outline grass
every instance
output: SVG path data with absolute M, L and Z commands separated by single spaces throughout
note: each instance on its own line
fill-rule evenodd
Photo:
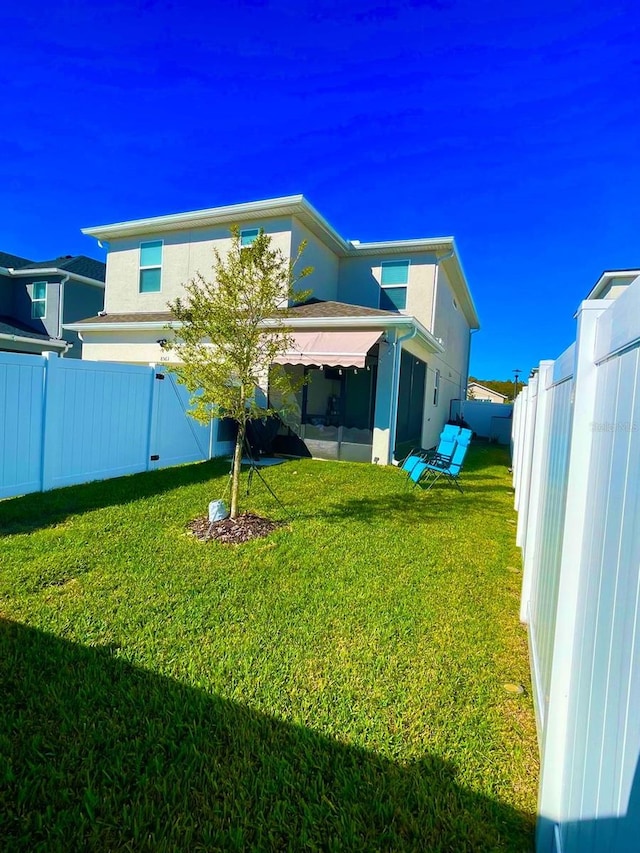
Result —
M 263 471 L 265 477 L 296 518 L 268 538 L 237 546 L 199 542 L 185 534 L 185 524 L 224 492 L 227 465 L 217 461 L 28 496 L 1 503 L 0 636 L 0 848 L 7 851 L 350 850 L 530 851 L 537 784 L 537 754 L 531 697 L 509 695 L 503 682 L 529 683 L 525 632 L 518 623 L 519 565 L 505 451 L 489 445 L 471 449 L 463 496 L 443 485 L 428 493 L 410 488 L 398 470 L 365 465 L 296 461 Z M 276 518 L 280 511 L 256 479 L 245 507 Z

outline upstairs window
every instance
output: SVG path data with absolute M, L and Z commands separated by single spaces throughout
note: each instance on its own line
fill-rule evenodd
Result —
M 32 286 L 32 302 L 31 317 L 34 319 L 40 319 L 46 317 L 47 282 L 34 282 Z
M 242 229 L 240 232 L 240 242 L 242 247 L 249 246 L 255 241 L 259 234 L 259 228 L 252 228 L 250 229 Z
M 156 241 L 142 242 L 140 245 L 140 256 L 139 293 L 159 292 L 161 288 L 162 254 L 163 248 L 163 240 Z
M 409 267 L 410 262 L 406 260 L 382 261 L 381 268 L 381 285 L 380 308 L 387 310 L 402 310 L 406 308 Z

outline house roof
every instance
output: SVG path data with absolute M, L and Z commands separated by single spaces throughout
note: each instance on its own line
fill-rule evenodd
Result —
M 9 253 L 1 252 L 0 250 L 0 266 L 5 268 L 18 267 L 31 263 L 29 260 Z
M 399 316 L 397 312 L 388 311 L 334 301 L 324 301 L 315 299 L 289 309 L 289 316 L 294 317 L 324 318 L 341 317 L 377 317 L 389 319 L 393 319 Z
M 290 308 L 289 312 L 290 318 L 312 318 L 321 319 L 336 318 L 379 317 L 383 320 L 396 320 L 400 315 L 396 312 L 386 311 L 333 301 L 309 300 L 309 302 Z M 106 326 L 115 324 L 128 323 L 144 324 L 149 323 L 169 323 L 175 318 L 170 311 L 162 312 L 126 313 L 105 313 L 78 321 L 75 325 L 98 324 Z
M 346 328 L 413 329 L 433 352 L 444 352 L 444 346 L 427 329 L 412 316 L 344 303 L 330 301 L 310 300 L 310 302 L 291 308 L 287 320 L 287 325 L 293 328 Z M 170 311 L 158 312 L 101 314 L 69 324 L 64 324 L 63 328 L 81 333 L 94 332 L 106 329 L 135 332 L 139 330 L 160 331 L 175 319 Z M 264 328 L 273 327 L 281 322 L 276 316 L 264 322 Z
M 356 241 L 345 240 L 307 200 L 302 194 L 284 197 L 127 221 L 82 229 L 82 233 L 100 240 L 109 240 L 232 224 L 262 218 L 294 216 L 341 258 L 397 254 L 416 251 L 433 253 L 437 258 L 441 258 L 451 284 L 471 327 L 480 328 L 477 313 L 458 254 L 454 238 L 450 236 L 407 240 L 363 243 Z
M 13 337 L 34 339 L 34 341 L 41 341 L 45 343 L 51 342 L 60 345 L 66 342 L 53 339 L 46 335 L 40 334 L 35 332 L 30 328 L 11 317 L 4 315 L 0 315 L 0 337 L 8 336 Z
M 106 276 L 106 267 L 105 263 L 83 255 L 79 256 L 68 255 L 45 261 L 34 261 L 6 253 L 0 252 L 0 266 L 8 270 L 11 276 L 27 276 L 33 274 L 44 273 L 64 275 L 68 274 L 80 280 L 104 284 Z

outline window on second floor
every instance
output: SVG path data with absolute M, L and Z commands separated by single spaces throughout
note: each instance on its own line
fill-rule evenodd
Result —
M 381 262 L 381 285 L 380 308 L 387 310 L 405 310 L 407 300 L 407 289 L 410 260 L 395 260 Z
M 140 245 L 139 293 L 159 292 L 161 289 L 162 257 L 163 247 L 163 240 L 143 242 Z
M 259 228 L 252 228 L 248 229 L 242 229 L 240 232 L 240 243 L 242 247 L 251 245 L 259 235 Z
M 31 317 L 34 319 L 40 319 L 46 317 L 47 282 L 34 282 L 32 286 L 32 302 Z

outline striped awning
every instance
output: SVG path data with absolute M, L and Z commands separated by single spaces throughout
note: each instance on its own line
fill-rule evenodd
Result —
M 364 368 L 367 353 L 382 336 L 382 332 L 378 330 L 354 331 L 298 331 L 293 334 L 293 347 L 275 359 L 275 363 L 338 367 L 357 367 Z

